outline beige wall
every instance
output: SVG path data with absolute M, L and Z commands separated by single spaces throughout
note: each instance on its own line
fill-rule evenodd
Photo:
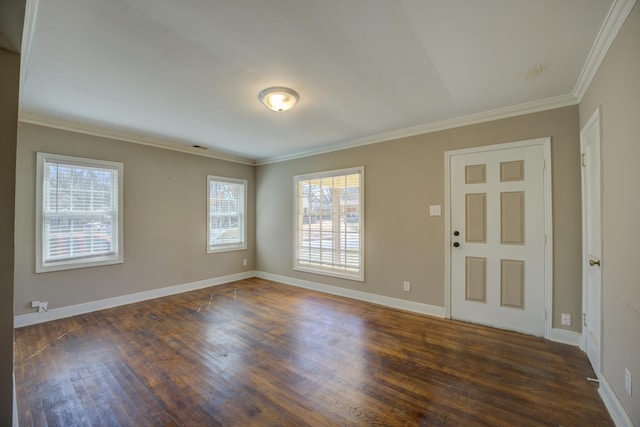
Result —
M 444 151 L 551 136 L 552 140 L 554 249 L 554 326 L 559 327 L 560 313 L 570 313 L 575 321 L 570 329 L 580 332 L 581 302 L 581 212 L 578 113 L 577 106 L 548 111 L 427 134 L 284 162 L 258 166 L 257 175 L 257 270 L 437 306 L 444 306 L 444 216 L 429 217 L 428 206 L 434 204 L 444 205 Z M 356 166 L 365 166 L 366 254 L 364 283 L 293 271 L 293 176 L 297 174 Z M 411 293 L 403 293 L 402 286 L 404 280 L 411 280 Z
M 581 127 L 585 125 L 598 106 L 601 110 L 603 203 L 602 209 L 603 339 L 602 367 L 605 378 L 635 425 L 640 427 L 640 271 L 638 257 L 640 206 L 640 168 L 638 164 L 640 157 L 640 4 L 636 4 L 605 58 L 581 103 L 579 111 Z M 628 368 L 633 376 L 633 399 L 624 390 L 624 368 Z
M 30 300 L 48 301 L 51 309 L 252 270 L 256 251 L 260 254 L 255 267 L 259 270 L 437 306 L 444 306 L 444 216 L 428 217 L 429 204 L 444 204 L 444 152 L 448 150 L 548 136 L 552 136 L 553 187 L 555 250 L 554 326 L 559 326 L 560 312 L 572 314 L 573 319 L 579 319 L 581 311 L 580 289 L 580 226 L 579 167 L 578 117 L 576 106 L 433 133 L 255 168 L 243 165 L 29 124 L 21 124 L 19 128 L 17 193 L 15 314 L 31 313 Z M 125 166 L 125 264 L 38 274 L 34 273 L 35 154 L 41 151 L 124 162 Z M 366 166 L 366 282 L 361 283 L 292 271 L 292 199 L 292 175 L 359 165 Z M 249 179 L 249 247 L 247 251 L 206 255 L 205 250 L 205 177 L 207 173 Z M 412 292 L 401 291 L 404 279 L 412 282 Z M 255 211 L 258 236 L 253 233 Z M 250 260 L 247 267 L 242 266 L 242 258 Z M 570 328 L 579 332 L 579 321 Z
M 253 270 L 255 249 L 254 216 L 255 172 L 254 167 L 209 158 L 39 126 L 21 123 L 18 130 L 16 225 L 15 315 L 34 312 L 30 305 L 31 300 L 48 301 L 51 309 L 145 291 Z M 35 164 L 38 151 L 120 162 L 124 162 L 124 264 L 35 274 Z M 244 179 L 248 180 L 248 250 L 213 254 L 206 254 L 206 222 L 207 174 Z M 241 265 L 244 258 L 248 260 L 248 266 Z
M 13 394 L 13 336 L 14 264 L 14 219 L 16 155 L 18 108 L 18 99 L 20 55 L 0 48 L 0 231 L 0 425 L 9 426 L 12 422 Z

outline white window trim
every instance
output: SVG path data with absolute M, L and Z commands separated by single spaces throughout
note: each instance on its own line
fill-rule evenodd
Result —
M 39 273 L 84 268 L 124 263 L 123 227 L 123 163 L 46 153 L 38 152 L 37 157 L 36 180 L 36 262 L 35 271 Z M 117 170 L 117 205 L 117 242 L 115 242 L 115 254 L 105 255 L 76 259 L 63 260 L 51 262 L 45 264 L 43 250 L 44 210 L 44 168 L 46 160 L 55 160 L 67 163 L 93 167 L 103 167 Z
M 248 181 L 243 179 L 239 179 L 216 176 L 211 175 L 207 175 L 207 182 L 206 191 L 207 199 L 206 207 L 207 211 L 206 213 L 207 231 L 206 240 L 207 254 L 233 251 L 246 250 L 247 248 L 247 213 Z M 218 245 L 212 246 L 209 240 L 211 233 L 210 206 L 210 193 L 209 195 L 211 181 L 224 182 L 234 184 L 240 184 L 244 186 L 243 196 L 242 228 L 241 233 L 242 235 L 241 242 L 236 244 Z
M 327 171 L 298 175 L 294 176 L 293 185 L 293 226 L 294 230 L 293 235 L 293 270 L 333 277 L 364 282 L 365 278 L 365 207 L 364 203 L 365 183 L 364 166 Z M 299 266 L 297 260 L 298 224 L 298 185 L 299 181 L 344 175 L 349 175 L 351 174 L 360 174 L 360 181 L 359 204 L 360 211 L 359 215 L 360 227 L 359 245 L 360 263 L 360 268 L 358 273 L 346 273 L 326 268 L 316 268 L 304 266 Z

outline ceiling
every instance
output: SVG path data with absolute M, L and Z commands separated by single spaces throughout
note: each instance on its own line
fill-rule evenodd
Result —
M 55 0 L 34 2 L 29 0 L 22 68 L 20 113 L 23 120 L 168 147 L 202 146 L 215 155 L 247 162 L 267 162 L 421 132 L 435 126 L 467 118 L 489 117 L 487 112 L 515 112 L 577 104 L 576 91 L 602 27 L 619 0 L 318 0 L 306 2 L 298 0 Z M 301 99 L 292 111 L 281 113 L 272 112 L 258 102 L 259 91 L 270 86 L 286 86 L 297 90 Z

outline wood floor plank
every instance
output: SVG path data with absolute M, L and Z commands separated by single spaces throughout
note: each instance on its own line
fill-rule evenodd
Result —
M 594 384 L 585 379 L 594 375 L 585 356 L 579 349 L 534 337 L 466 323 L 429 317 L 283 285 L 256 278 L 18 329 L 15 333 L 15 366 L 20 425 L 29 426 L 253 426 L 343 426 L 348 425 L 423 426 L 613 426 Z

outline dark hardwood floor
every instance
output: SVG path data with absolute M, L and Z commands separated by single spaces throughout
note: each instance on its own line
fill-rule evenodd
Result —
M 443 426 L 609 426 L 613 425 L 594 385 L 585 379 L 594 375 L 584 354 L 577 348 L 507 331 L 409 313 L 257 279 L 252 279 L 27 327 L 15 330 L 15 368 L 20 426 L 52 426 L 330 426 L 334 425 Z

